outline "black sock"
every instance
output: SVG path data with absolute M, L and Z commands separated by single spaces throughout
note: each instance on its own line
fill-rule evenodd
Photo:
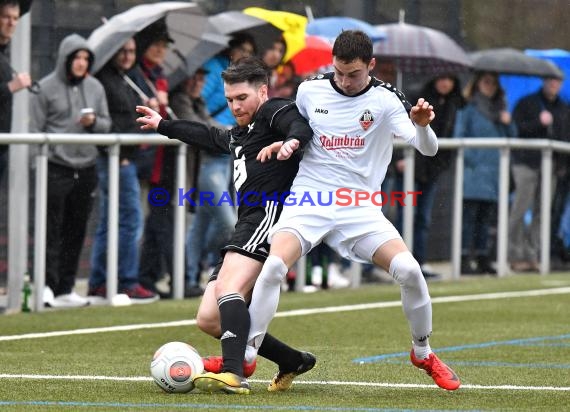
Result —
M 222 297 L 218 300 L 218 304 L 220 312 L 222 336 L 220 337 L 223 357 L 223 372 L 231 372 L 243 377 L 243 364 L 250 325 L 250 318 L 248 310 L 243 297 L 237 293 L 232 293 Z
M 301 356 L 301 352 L 290 347 L 276 338 L 269 334 L 266 334 L 258 351 L 259 355 L 267 359 L 272 361 L 278 365 L 281 372 L 289 372 L 296 371 L 298 367 L 303 361 Z

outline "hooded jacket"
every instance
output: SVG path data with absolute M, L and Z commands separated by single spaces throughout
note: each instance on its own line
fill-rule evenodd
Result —
M 55 70 L 39 81 L 41 93 L 32 96 L 30 132 L 61 133 L 105 133 L 110 130 L 111 124 L 104 88 L 98 80 L 88 74 L 82 79 L 72 83 L 67 66 L 67 62 L 70 56 L 80 50 L 88 51 L 92 60 L 94 56 L 85 39 L 77 34 L 72 34 L 63 39 L 60 45 Z M 95 164 L 98 153 L 96 146 L 81 144 L 75 145 L 54 145 L 50 147 L 49 160 L 54 163 L 76 169 L 86 168 Z M 95 124 L 88 128 L 83 127 L 79 122 L 80 112 L 84 108 L 94 108 L 96 119 Z

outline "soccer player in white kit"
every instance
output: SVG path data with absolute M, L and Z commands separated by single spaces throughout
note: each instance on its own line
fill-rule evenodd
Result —
M 290 267 L 301 257 L 323 240 L 342 256 L 356 261 L 373 263 L 389 272 L 400 285 L 403 310 L 410 326 L 412 338 L 411 362 L 431 376 L 437 385 L 448 390 L 455 390 L 461 385 L 458 376 L 431 351 L 429 337 L 432 331 L 432 312 L 430 295 L 419 265 L 406 246 L 398 232 L 371 200 L 372 194 L 379 191 L 392 155 L 394 138 L 400 138 L 412 145 L 424 155 L 434 156 L 438 148 L 437 138 L 429 125 L 435 116 L 432 106 L 421 97 L 408 113 L 404 96 L 394 88 L 368 75 L 375 66 L 371 40 L 362 31 L 343 31 L 337 38 L 332 49 L 334 72 L 318 76 L 301 84 L 297 94 L 297 105 L 302 116 L 308 119 L 314 133 L 311 142 L 307 146 L 291 191 L 298 199 L 304 195 L 305 202 L 286 202 L 280 219 L 270 232 L 271 250 L 255 285 L 250 307 L 251 324 L 246 359 L 254 357 L 278 305 L 281 283 Z M 265 147 L 259 154 L 259 160 L 268 161 L 277 151 L 277 160 L 286 160 L 299 148 L 299 142 L 294 138 Z M 350 202 L 333 198 L 332 204 L 323 205 L 318 199 L 329 199 L 322 192 L 334 192 L 340 188 L 353 195 Z M 282 390 L 290 388 L 296 372 L 274 377 L 273 384 Z

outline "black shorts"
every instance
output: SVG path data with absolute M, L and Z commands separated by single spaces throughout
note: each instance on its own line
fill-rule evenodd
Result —
M 281 213 L 283 206 L 281 202 L 267 202 L 265 206 L 256 206 L 245 209 L 240 215 L 236 224 L 235 229 L 228 243 L 222 250 L 222 256 L 210 277 L 209 281 L 215 280 L 222 265 L 225 252 L 232 251 L 251 258 L 263 263 L 267 258 L 269 254 L 270 246 L 268 242 L 268 236 L 269 230 L 277 221 Z

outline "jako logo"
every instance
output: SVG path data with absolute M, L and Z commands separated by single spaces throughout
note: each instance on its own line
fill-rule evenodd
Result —
M 316 113 L 328 114 L 328 110 L 324 109 L 316 108 L 315 110 L 315 114 Z

